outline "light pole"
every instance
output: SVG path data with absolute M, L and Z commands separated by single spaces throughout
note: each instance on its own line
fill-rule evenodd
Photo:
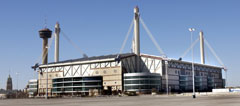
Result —
M 18 77 L 19 73 L 17 72 L 16 71 L 17 83 L 17 89 L 16 94 L 16 98 L 18 98 Z
M 46 70 L 46 94 L 45 99 L 48 99 L 48 67 Z
M 165 70 L 166 74 L 165 72 L 166 76 L 166 89 L 167 95 L 169 95 L 169 91 L 168 78 L 168 61 L 165 61 Z
M 194 64 L 194 52 L 192 47 L 192 73 L 193 87 L 193 96 L 192 94 L 193 98 L 196 98 L 195 91 L 195 77 Z M 189 28 L 189 30 L 191 33 L 191 45 L 193 41 L 193 32 L 196 30 L 193 28 Z

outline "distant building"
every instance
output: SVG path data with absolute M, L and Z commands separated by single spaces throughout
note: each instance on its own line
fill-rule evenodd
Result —
M 4 99 L 7 98 L 7 93 L 4 89 L 0 89 L 0 99 Z
M 38 80 L 37 79 L 33 79 L 28 81 L 28 86 L 27 90 L 28 94 L 28 97 L 33 97 L 37 95 L 38 87 Z
M 11 98 L 16 98 L 16 94 L 17 90 L 8 90 L 0 89 L 0 99 Z
M 9 76 L 7 80 L 6 90 L 10 90 L 11 92 L 12 88 L 12 79 L 10 75 Z

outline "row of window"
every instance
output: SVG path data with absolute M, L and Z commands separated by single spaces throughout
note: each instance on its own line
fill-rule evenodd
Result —
M 206 76 L 213 77 L 219 77 L 219 74 L 212 74 L 208 75 L 207 73 L 203 72 L 195 72 L 195 75 L 198 76 L 204 76 L 208 77 Z M 192 72 L 187 71 L 184 73 L 183 71 L 181 74 L 179 70 L 175 70 L 175 74 L 180 75 L 180 74 L 183 75 L 192 75 Z
M 96 85 L 102 85 L 102 82 L 80 82 L 76 83 L 57 83 L 53 84 L 53 87 L 62 87 L 75 86 L 88 86 L 91 85 L 89 86 L 93 85 L 95 86 Z
M 205 79 L 206 80 L 211 82 L 214 81 L 214 77 L 201 77 L 195 76 L 195 80 L 197 80 L 201 81 Z M 181 76 L 179 77 L 180 81 L 187 81 L 193 78 L 190 76 Z
M 37 85 L 29 85 L 29 88 L 37 88 L 39 86 Z
M 186 69 L 191 70 L 192 69 L 192 65 L 191 64 L 187 64 L 174 62 L 169 62 L 168 67 L 173 68 Z M 205 71 L 219 73 L 221 72 L 221 69 L 219 68 L 213 68 L 202 66 L 195 65 L 194 68 L 195 70 L 200 71 Z
M 199 82 L 195 82 L 195 86 L 213 86 L 217 84 L 215 83 L 207 83 Z M 186 82 L 182 82 L 182 81 L 178 84 L 181 86 L 192 86 L 192 83 Z
M 156 79 L 160 78 L 160 76 L 124 76 L 124 79 L 130 79 L 143 78 L 154 78 L 152 79 L 156 78 L 158 78 Z
M 161 80 L 159 79 L 157 80 L 124 80 L 124 84 L 146 84 L 144 85 L 155 84 L 156 85 L 161 84 Z
M 102 77 L 75 77 L 71 78 L 61 78 L 53 79 L 53 82 L 57 82 L 70 81 L 83 81 L 96 80 L 102 80 Z
M 90 89 L 99 89 L 99 90 L 103 88 L 100 87 L 80 87 L 76 88 L 54 88 L 52 89 L 53 93 L 56 92 L 60 92 L 64 93 L 65 91 L 69 91 L 82 92 L 89 92 Z
M 136 89 L 140 90 L 143 89 L 151 90 L 155 88 L 155 89 L 159 89 L 162 87 L 159 85 L 138 85 L 134 86 L 124 86 L 125 91 Z
M 107 74 L 107 71 L 109 70 L 103 70 L 103 73 L 106 74 Z M 116 68 L 115 70 L 113 70 L 114 73 L 118 73 L 117 72 Z M 99 74 L 99 71 L 95 71 L 95 74 Z
M 57 93 L 59 92 L 63 93 L 68 91 L 72 92 L 71 91 L 77 92 L 75 91 L 80 92 L 89 92 L 90 89 L 100 89 L 98 90 L 102 89 L 102 77 L 100 76 L 97 76 L 93 77 L 79 77 L 65 78 L 61 78 L 53 79 L 53 87 L 55 87 L 51 90 L 53 90 L 53 93 Z M 78 81 L 83 81 L 81 82 L 76 82 Z
M 141 89 L 145 90 L 146 91 L 151 91 L 153 89 L 160 90 L 161 86 L 161 78 L 160 74 L 155 74 L 145 73 L 147 74 L 143 73 L 142 74 L 136 73 L 127 73 L 129 74 L 124 74 L 124 90 L 126 91 L 130 91 L 134 90 L 135 91 L 141 91 Z

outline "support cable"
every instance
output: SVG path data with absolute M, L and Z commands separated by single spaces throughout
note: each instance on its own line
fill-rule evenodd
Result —
M 64 38 L 74 47 L 81 53 L 79 54 L 82 54 L 84 58 L 85 58 L 89 57 L 81 50 L 79 46 L 75 43 L 65 34 L 63 30 L 61 30 L 61 32 Z
M 211 46 L 206 39 L 204 39 L 206 44 L 212 53 L 215 57 L 219 63 L 220 64 L 222 65 L 225 72 L 225 87 L 227 87 L 227 83 L 228 85 L 227 80 L 227 69 L 220 58 L 218 56 L 214 50 Z
M 208 52 L 205 52 L 206 58 L 208 63 L 209 62 L 210 64 L 210 58 L 209 60 Z
M 189 52 L 193 47 L 194 49 L 194 47 L 199 40 L 199 38 L 195 40 L 191 45 L 183 54 L 183 55 L 180 56 L 180 58 L 184 58 L 187 54 L 188 52 L 189 54 Z
M 51 47 L 51 45 L 53 41 L 54 36 L 52 36 L 50 40 L 49 45 L 45 48 L 49 48 L 48 49 L 47 51 L 43 51 L 37 60 L 36 63 L 40 63 L 42 58 L 45 58 L 47 54 Z
M 163 57 L 166 57 L 165 53 L 163 51 L 160 47 L 159 45 L 150 31 L 146 25 L 141 17 L 140 16 L 140 21 L 143 26 L 143 27 L 146 31 L 152 41 L 160 53 Z
M 39 64 L 41 61 L 41 59 L 45 58 L 48 53 L 49 49 L 50 51 L 51 45 L 53 41 L 54 36 L 52 36 L 50 40 L 49 45 L 45 48 L 49 48 L 48 49 L 47 51 L 43 51 L 42 53 L 37 60 L 34 66 L 32 66 L 32 67 L 36 72 L 37 68 L 39 68 Z M 39 70 L 41 71 L 41 69 Z M 41 73 L 42 73 L 43 72 L 41 72 Z
M 124 40 L 122 45 L 120 51 L 115 59 L 115 62 L 116 60 L 119 64 L 120 60 L 120 55 L 125 47 L 127 41 L 132 30 L 134 22 L 133 23 L 134 18 L 131 23 L 127 33 Z
M 122 53 L 122 52 L 125 47 L 127 41 L 132 30 L 134 22 L 133 23 L 133 19 L 132 21 L 129 28 L 124 40 L 124 41 L 121 47 L 120 51 L 118 55 Z
M 49 45 L 45 48 L 48 48 L 47 52 L 46 50 L 43 57 L 45 58 L 48 53 L 49 49 L 50 50 L 53 40 L 55 36 L 52 36 L 50 40 Z
M 219 63 L 220 64 L 222 65 L 224 69 L 226 68 L 222 61 L 218 56 L 214 50 L 210 45 L 206 39 L 204 39 L 207 46 L 215 57 Z

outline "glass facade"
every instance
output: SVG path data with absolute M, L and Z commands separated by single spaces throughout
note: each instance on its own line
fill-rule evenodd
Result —
M 128 91 L 145 92 L 150 92 L 154 89 L 156 89 L 158 91 L 162 90 L 161 89 L 161 78 L 160 74 L 154 73 L 125 73 L 124 76 L 124 91 Z
M 214 78 L 212 77 L 208 77 L 207 84 L 208 82 L 208 87 L 212 89 L 214 88 Z
M 86 77 L 74 77 L 56 78 L 51 81 L 53 81 L 53 85 L 52 92 L 55 93 L 66 93 L 83 92 L 89 92 L 89 90 L 97 89 L 98 90 L 102 90 L 102 76 L 90 76 Z
M 222 67 L 220 67 L 208 65 L 196 63 L 194 63 L 195 79 L 195 90 L 200 92 L 203 91 L 210 91 L 214 88 L 223 88 L 224 86 L 223 82 L 224 80 L 222 77 Z M 193 87 L 192 76 L 192 64 L 191 62 L 187 62 L 175 60 L 170 60 L 172 61 L 168 61 L 168 66 L 169 70 L 173 70 L 175 74 L 175 75 L 179 75 L 179 91 L 181 92 L 185 92 L 192 91 Z M 176 71 L 180 71 L 180 74 L 176 74 Z M 164 73 L 163 75 L 165 75 Z
M 192 76 L 186 75 L 180 75 L 179 78 L 180 80 L 179 81 L 180 91 L 187 91 L 192 90 Z M 208 89 L 207 77 L 203 76 L 195 76 L 195 87 L 196 91 L 207 91 Z

